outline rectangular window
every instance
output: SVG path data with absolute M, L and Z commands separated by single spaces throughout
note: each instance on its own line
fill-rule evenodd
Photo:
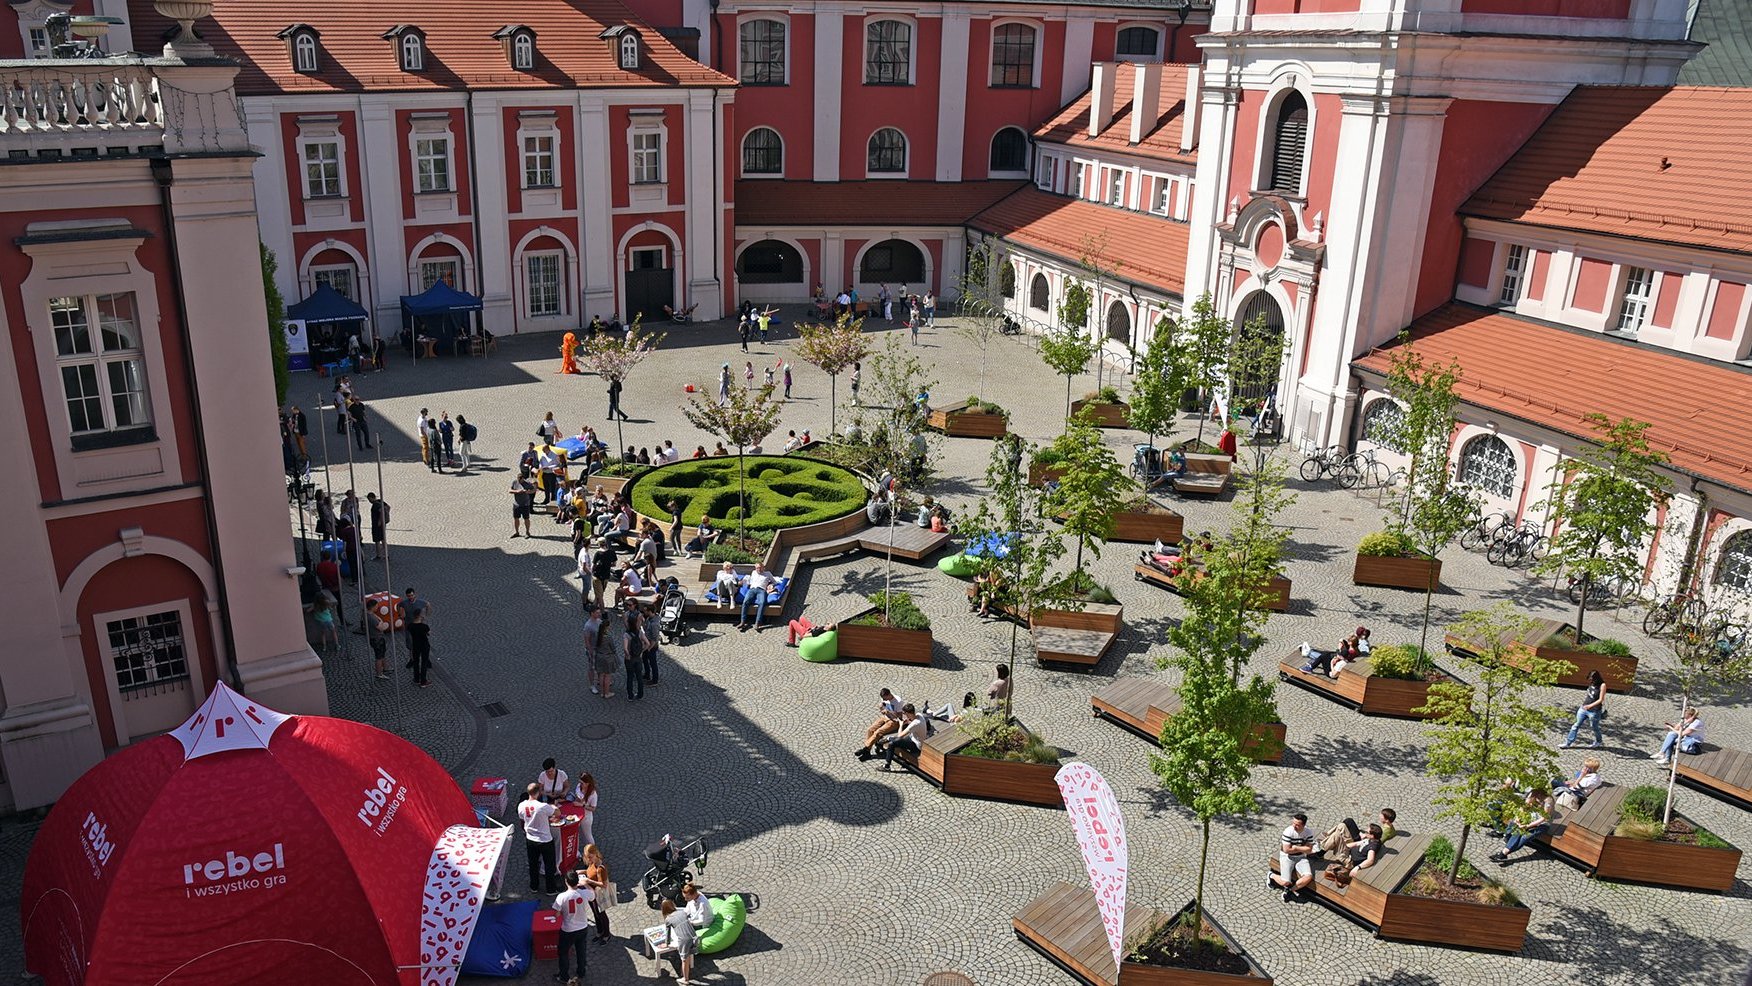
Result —
M 632 134 L 632 181 L 636 184 L 661 183 L 661 163 L 662 135 L 658 132 L 640 132 Z
M 1518 244 L 1509 245 L 1506 255 L 1498 303 L 1513 306 L 1519 301 L 1523 285 L 1526 262 L 1526 246 Z
M 910 85 L 911 25 L 901 21 L 884 20 L 869 25 L 866 48 L 865 83 L 873 85 Z
M 415 143 L 416 186 L 418 193 L 451 192 L 450 163 L 450 142 L 448 137 L 418 138 Z
M 317 268 L 312 269 L 313 284 L 318 286 L 325 285 L 350 300 L 358 301 L 355 285 L 354 269 L 348 265 L 339 267 Z
M 33 27 L 28 30 L 30 49 L 27 57 L 34 58 L 46 58 L 51 56 L 50 42 L 46 28 L 39 28 Z
M 532 136 L 524 138 L 523 163 L 525 188 L 548 188 L 555 187 L 555 167 L 554 138 L 550 136 Z
M 1030 25 L 1012 23 L 1000 25 L 994 30 L 992 46 L 991 87 L 1034 87 L 1035 31 Z
M 1115 206 L 1124 206 L 1125 174 L 1121 171 L 1110 171 L 1108 203 Z
M 118 689 L 123 695 L 188 679 L 189 672 L 180 614 L 174 610 L 138 617 L 131 617 L 107 622 L 106 628 Z
M 457 261 L 453 259 L 422 261 L 420 268 L 420 291 L 424 291 L 441 281 L 451 287 L 459 287 Z
M 560 253 L 529 254 L 525 259 L 527 277 L 528 315 L 532 317 L 561 315 L 562 271 Z
M 1169 210 L 1168 203 L 1171 184 L 1167 178 L 1158 178 L 1155 183 L 1151 211 L 1157 214 L 1166 216 Z
M 1647 321 L 1652 295 L 1653 276 L 1651 271 L 1644 268 L 1628 267 L 1616 331 L 1632 336 L 1636 335 Z
M 785 85 L 785 40 L 786 26 L 783 22 L 772 20 L 750 20 L 740 26 L 740 82 L 745 85 Z
M 338 197 L 342 195 L 339 143 L 335 141 L 310 141 L 303 145 L 306 198 Z
M 1055 175 L 1055 159 L 1042 156 L 1039 160 L 1036 181 L 1037 187 L 1051 192 Z
M 664 268 L 665 259 L 665 250 L 661 246 L 651 248 L 641 248 L 632 250 L 629 259 L 630 269 L 634 271 L 643 271 L 660 270 Z
M 51 299 L 50 310 L 64 398 L 75 449 L 103 444 L 92 440 L 106 434 L 149 433 L 151 422 L 142 348 L 132 293 Z
M 1086 184 L 1088 165 L 1082 161 L 1074 164 L 1073 177 L 1073 186 L 1070 191 L 1074 197 L 1084 198 L 1088 196 L 1087 182 Z

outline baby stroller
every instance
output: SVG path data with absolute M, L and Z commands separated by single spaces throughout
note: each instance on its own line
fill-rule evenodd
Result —
M 677 578 L 671 576 L 659 580 L 656 587 L 661 600 L 659 614 L 659 625 L 664 640 L 669 643 L 674 643 L 684 638 L 686 630 L 684 622 L 685 609 L 688 599 Z
M 1137 480 L 1147 484 L 1156 479 L 1162 471 L 1160 450 L 1149 444 L 1139 444 L 1134 446 L 1134 457 L 1129 470 Z
M 646 848 L 645 855 L 655 864 L 641 878 L 640 887 L 650 908 L 659 909 L 663 900 L 672 900 L 679 908 L 682 904 L 681 890 L 686 884 L 696 882 L 696 873 L 703 873 L 708 860 L 708 852 L 702 838 L 682 845 L 666 833 L 660 840 Z

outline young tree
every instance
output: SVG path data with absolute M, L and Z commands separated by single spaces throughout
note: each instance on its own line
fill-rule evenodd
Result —
M 841 315 L 834 323 L 810 323 L 799 326 L 800 339 L 796 346 L 797 355 L 806 362 L 818 367 L 830 377 L 830 435 L 836 434 L 837 420 L 837 375 L 869 356 L 869 341 L 862 330 L 863 318 L 853 318 L 849 313 Z
M 1526 693 L 1529 688 L 1553 686 L 1570 664 L 1542 659 L 1527 649 L 1511 648 L 1530 631 L 1531 623 L 1504 603 L 1490 609 L 1466 614 L 1450 630 L 1473 645 L 1465 651 L 1455 651 L 1456 658 L 1471 666 L 1478 684 L 1471 686 L 1452 680 L 1431 684 L 1427 704 L 1416 711 L 1429 716 L 1427 763 L 1428 774 L 1441 779 L 1433 802 L 1438 808 L 1435 818 L 1457 818 L 1463 829 L 1447 878 L 1450 885 L 1456 880 L 1473 826 L 1483 827 L 1524 810 L 1518 802 L 1503 797 L 1505 780 L 1515 789 L 1546 786 L 1557 771 L 1556 757 L 1545 738 L 1561 712 L 1557 708 L 1532 704 Z M 1509 821 L 1527 822 L 1527 817 L 1508 817 Z
M 757 445 L 776 429 L 783 406 L 775 397 L 775 385 L 765 384 L 756 389 L 732 383 L 727 404 L 721 404 L 697 394 L 689 398 L 688 405 L 682 409 L 690 423 L 737 449 L 739 478 L 738 519 L 739 538 L 746 542 L 746 519 L 750 512 L 746 490 L 746 448 Z
M 619 382 L 623 384 L 634 369 L 652 354 L 666 335 L 643 332 L 641 325 L 642 315 L 636 315 L 632 325 L 623 337 L 609 332 L 601 332 L 586 339 L 578 351 L 578 359 L 607 383 Z M 616 417 L 617 437 L 617 450 L 626 448 L 622 420 Z
M 1694 596 L 1657 636 L 1675 658 L 1666 671 L 1679 693 L 1678 711 L 1672 723 L 1682 722 L 1684 710 L 1705 699 L 1716 698 L 1732 701 L 1752 682 L 1752 631 L 1739 621 L 1733 600 L 1718 598 L 1712 604 Z M 1676 751 L 1667 764 L 1667 795 L 1662 822 L 1670 824 L 1673 812 L 1678 756 Z
M 998 275 L 993 273 L 994 269 L 1008 269 L 1008 261 L 993 256 L 993 247 L 989 244 L 981 244 L 969 249 L 967 266 L 960 281 L 960 318 L 958 332 L 978 348 L 980 355 L 979 385 L 975 393 L 983 400 L 989 347 L 1001 333 L 1006 313 Z
M 1072 383 L 1075 375 L 1085 371 L 1095 352 L 1095 345 L 1080 326 L 1081 322 L 1073 323 L 1066 314 L 1066 308 L 1073 305 L 1073 295 L 1081 292 L 1083 311 L 1087 312 L 1087 289 L 1074 283 L 1067 290 L 1065 299 L 1060 310 L 1063 327 L 1040 337 L 1039 348 L 1043 360 L 1058 374 L 1066 377 L 1066 420 L 1070 415 Z
M 1287 339 L 1280 333 L 1270 331 L 1263 315 L 1259 315 L 1239 328 L 1232 337 L 1222 370 L 1227 391 L 1228 423 L 1241 414 L 1240 402 L 1247 393 L 1272 394 L 1275 390 L 1287 352 Z M 1270 449 L 1255 439 L 1253 444 L 1256 460 L 1263 460 Z
M 287 339 L 285 334 L 286 306 L 275 280 L 278 265 L 275 255 L 263 244 L 259 244 L 264 292 L 266 300 L 266 320 L 270 342 L 271 363 L 277 406 L 284 407 L 289 386 L 289 359 Z
M 891 490 L 877 489 L 873 493 L 888 500 L 888 548 L 884 556 L 884 582 L 887 599 L 892 599 L 894 527 L 899 523 L 902 490 L 923 490 L 933 477 L 937 444 L 926 428 L 927 409 L 917 398 L 935 386 L 913 349 L 902 346 L 898 336 L 891 335 L 872 359 L 869 388 L 875 421 L 868 429 L 860 424 L 858 438 L 847 442 L 857 468 L 869 476 L 881 477 L 892 477 Z
M 1114 532 L 1114 514 L 1131 502 L 1137 492 L 1137 486 L 1102 440 L 1091 409 L 1087 407 L 1069 422 L 1067 429 L 1050 447 L 1063 465 L 1063 474 L 1056 489 L 1044 499 L 1047 513 L 1062 520 L 1064 534 L 1076 542 L 1075 569 L 1081 576 L 1085 549 L 1094 558 L 1099 558 L 1102 546 Z
M 1167 435 L 1178 418 L 1180 397 L 1189 386 L 1189 377 L 1183 352 L 1176 344 L 1174 324 L 1164 315 L 1157 323 L 1140 359 L 1129 400 L 1128 422 L 1133 428 L 1148 433 L 1152 447 L 1158 434 Z
M 1209 417 L 1210 395 L 1222 379 L 1223 368 L 1229 356 L 1234 333 L 1230 320 L 1218 313 L 1209 293 L 1195 300 L 1189 315 L 1180 321 L 1178 341 L 1185 363 L 1186 376 L 1190 387 L 1198 389 L 1201 395 L 1199 428 L 1196 439 L 1201 445 L 1205 419 Z
M 1547 504 L 1555 525 L 1546 556 L 1532 568 L 1536 574 L 1562 573 L 1580 585 L 1580 596 L 1574 620 L 1579 646 L 1591 587 L 1604 580 L 1619 579 L 1639 585 L 1645 544 L 1655 531 L 1654 510 L 1665 501 L 1670 484 L 1658 468 L 1668 462 L 1667 454 L 1650 447 L 1644 435 L 1650 424 L 1627 418 L 1615 421 L 1597 412 L 1586 417 L 1598 436 L 1596 445 L 1586 448 L 1569 462 L 1566 474 L 1549 485 Z

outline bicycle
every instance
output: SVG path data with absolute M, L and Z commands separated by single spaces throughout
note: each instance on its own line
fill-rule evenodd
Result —
M 1497 532 L 1512 523 L 1512 519 L 1506 512 L 1498 511 L 1480 517 L 1476 522 L 1461 535 L 1460 543 L 1464 550 L 1474 551 L 1491 544 Z
M 1662 636 L 1676 625 L 1682 628 L 1699 626 L 1705 619 L 1707 607 L 1703 599 L 1687 594 L 1677 594 L 1671 598 L 1650 608 L 1643 618 L 1643 631 L 1651 637 Z
M 1397 486 L 1404 478 L 1405 472 L 1403 468 L 1395 469 L 1377 459 L 1372 448 L 1349 455 L 1341 465 L 1341 470 L 1338 475 L 1339 482 L 1347 489 L 1362 485 L 1366 488 Z
M 1640 587 L 1636 581 L 1615 575 L 1599 579 L 1569 578 L 1566 590 L 1570 602 L 1579 606 L 1582 602 L 1582 585 L 1587 582 L 1587 608 L 1592 609 L 1605 609 L 1618 607 L 1638 596 Z
M 1536 562 L 1544 558 L 1549 540 L 1530 522 L 1524 522 L 1519 527 L 1505 534 L 1501 527 L 1487 550 L 1487 559 L 1493 564 L 1514 568 L 1529 560 Z
M 1349 465 L 1349 456 L 1342 446 L 1335 445 L 1309 452 L 1300 467 L 1300 474 L 1304 481 L 1315 482 L 1329 475 L 1347 487 L 1354 485 L 1356 479 L 1352 478 L 1347 484 L 1343 477 L 1355 468 Z

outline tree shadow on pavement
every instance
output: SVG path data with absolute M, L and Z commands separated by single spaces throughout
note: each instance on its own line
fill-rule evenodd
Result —
M 1620 925 L 1604 908 L 1541 902 L 1533 918 L 1537 934 L 1530 932 L 1522 952 L 1525 957 L 1565 963 L 1571 967 L 1628 976 L 1644 983 L 1676 978 L 1694 982 L 1733 982 L 1750 960 L 1748 949 L 1734 940 L 1698 937 L 1659 914 L 1633 928 Z

